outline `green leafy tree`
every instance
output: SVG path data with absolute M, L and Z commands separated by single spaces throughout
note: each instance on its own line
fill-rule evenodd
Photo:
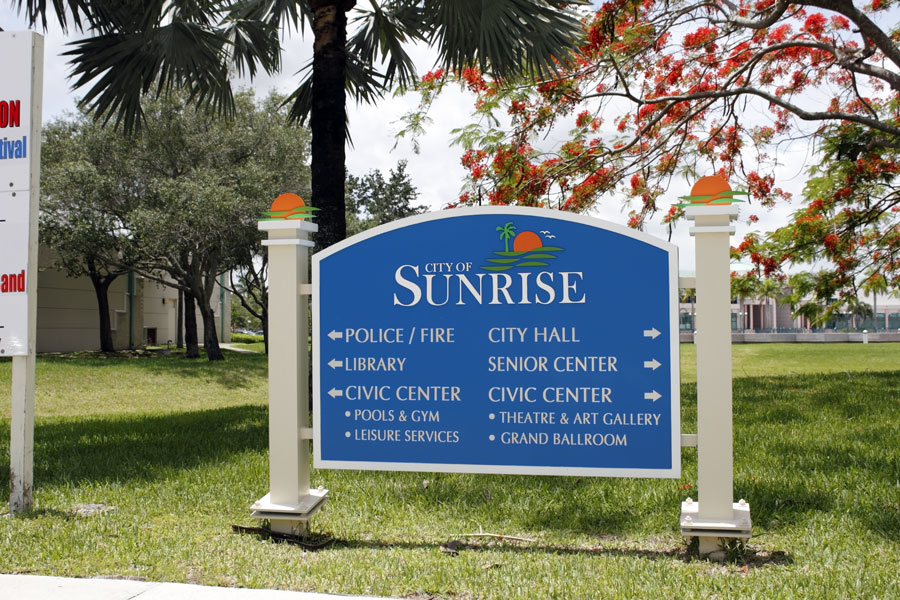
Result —
M 751 239 L 744 252 L 768 270 L 777 272 L 790 263 L 806 265 L 810 273 L 793 273 L 789 279 L 792 289 L 791 302 L 796 312 L 817 323 L 828 322 L 837 312 L 854 308 L 861 292 L 884 293 L 900 290 L 900 137 L 872 131 L 851 122 L 828 128 L 821 145 L 821 163 L 813 167 L 804 191 L 806 206 L 794 212 L 788 224 L 761 240 Z
M 252 268 L 261 244 L 256 222 L 278 194 L 288 191 L 304 191 L 308 184 L 306 133 L 288 125 L 287 109 L 280 109 L 281 99 L 272 96 L 258 105 L 250 92 L 236 96 L 237 116 L 232 120 L 219 119 L 213 114 L 187 105 L 176 95 L 166 100 L 144 102 L 145 125 L 139 135 L 126 139 L 109 128 L 102 128 L 84 119 L 78 121 L 106 143 L 85 147 L 92 163 L 105 165 L 111 201 L 99 207 L 98 225 L 115 218 L 117 253 L 104 252 L 108 264 L 119 270 L 128 268 L 184 292 L 187 356 L 199 356 L 196 326 L 192 326 L 195 302 L 203 323 L 203 343 L 210 360 L 222 359 L 211 300 L 218 275 L 231 270 Z M 72 181 L 84 191 L 71 200 L 92 200 L 100 182 L 92 176 Z M 83 209 L 80 205 L 66 208 L 71 212 Z M 126 262 L 122 257 L 135 257 Z
M 395 220 L 423 213 L 427 207 L 413 205 L 418 197 L 418 191 L 412 183 L 406 170 L 407 163 L 404 159 L 397 163 L 395 168 L 390 170 L 388 179 L 378 170 L 374 170 L 361 177 L 347 175 L 346 198 L 348 234 L 352 235 Z
M 148 92 L 165 95 L 177 88 L 185 88 L 195 103 L 213 106 L 221 114 L 235 113 L 230 83 L 231 71 L 252 76 L 260 70 L 276 73 L 281 65 L 280 35 L 310 26 L 313 36 L 313 64 L 290 99 L 294 118 L 309 117 L 312 133 L 311 204 L 320 208 L 317 246 L 322 249 L 346 237 L 344 196 L 346 101 L 347 91 L 359 101 L 374 102 L 396 84 L 409 85 L 415 78 L 414 65 L 404 45 L 423 42 L 437 48 L 440 65 L 457 71 L 474 64 L 505 79 L 524 73 L 533 76 L 554 72 L 557 60 L 575 46 L 581 33 L 579 23 L 567 0 L 396 0 L 380 2 L 373 0 L 358 8 L 355 29 L 348 35 L 347 17 L 357 0 L 289 0 L 283 3 L 258 0 L 174 3 L 157 0 L 123 2 L 63 0 L 49 4 L 43 0 L 13 0 L 24 9 L 30 23 L 46 25 L 51 10 L 65 31 L 71 26 L 89 35 L 74 43 L 70 53 L 75 87 L 87 90 L 82 102 L 97 118 L 113 118 L 130 130 L 141 125 L 142 97 Z
M 241 299 L 234 292 L 231 297 L 231 324 L 233 329 L 243 329 L 251 331 L 256 331 L 262 329 L 261 321 L 258 317 L 243 305 Z M 261 308 L 258 305 L 255 307 L 257 311 Z
M 203 341 L 209 360 L 221 359 L 211 299 L 219 274 L 234 269 L 251 270 L 260 247 L 261 235 L 257 228 L 257 220 L 280 192 L 305 190 L 308 182 L 307 153 L 304 134 L 288 124 L 287 110 L 279 108 L 279 98 L 271 97 L 258 107 L 251 92 L 236 97 L 238 109 L 235 120 L 223 120 L 205 111 L 187 106 L 175 98 L 144 103 L 147 125 L 133 145 L 133 156 L 142 166 L 141 189 L 146 190 L 139 208 L 129 214 L 134 240 L 152 260 L 141 261 L 136 268 L 148 277 L 169 279 L 195 299 L 203 321 Z
M 240 267 L 230 272 L 230 289 L 233 299 L 233 305 L 237 305 L 241 308 L 237 314 L 246 315 L 246 319 L 255 321 L 254 329 L 260 328 L 263 332 L 265 352 L 268 353 L 269 326 L 268 317 L 267 253 L 263 251 L 261 244 L 255 243 L 244 249 L 244 258 Z M 233 318 L 233 323 L 237 323 Z
M 106 135 L 102 129 L 81 114 L 69 120 L 57 120 L 43 127 L 40 218 L 40 242 L 54 251 L 54 264 L 63 269 L 69 277 L 87 276 L 93 285 L 98 307 L 100 349 L 105 352 L 114 352 L 108 292 L 111 285 L 120 275 L 126 274 L 137 257 L 128 241 L 123 215 L 129 211 L 130 195 L 121 193 L 118 160 L 109 160 L 127 149 L 122 139 Z

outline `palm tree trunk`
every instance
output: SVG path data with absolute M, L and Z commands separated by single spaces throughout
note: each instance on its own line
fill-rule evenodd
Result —
M 319 208 L 317 219 L 319 230 L 316 236 L 316 250 L 321 250 L 346 238 L 345 197 L 345 140 L 346 106 L 345 87 L 347 23 L 347 13 L 355 4 L 355 0 L 309 0 L 314 14 L 314 47 L 310 125 L 312 137 L 311 144 L 311 204 Z

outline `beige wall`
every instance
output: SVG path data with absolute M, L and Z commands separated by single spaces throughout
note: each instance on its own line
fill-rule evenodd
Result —
M 87 277 L 69 278 L 65 273 L 50 266 L 41 266 L 38 276 L 36 352 L 64 352 L 100 349 L 98 306 L 93 286 Z M 129 347 L 129 322 L 133 327 L 131 339 L 140 345 L 142 325 L 140 293 L 142 281 L 135 279 L 135 301 L 129 304 L 128 276 L 120 276 L 111 285 L 109 290 L 110 320 L 115 349 L 125 349 Z M 130 309 L 134 311 L 133 318 L 129 318 Z
M 155 327 L 157 344 L 166 345 L 170 340 L 173 345 L 177 338 L 177 314 L 178 290 L 147 279 L 144 286 L 144 339 L 146 339 L 150 329 Z M 231 308 L 230 293 L 225 289 L 224 300 L 224 329 L 223 324 L 220 287 L 216 284 L 211 300 L 211 304 L 216 316 L 216 329 L 220 342 L 229 342 L 231 338 Z M 202 344 L 202 317 L 198 309 L 196 315 L 198 327 L 198 333 Z
M 144 339 L 146 340 L 151 329 L 156 329 L 156 344 L 165 346 L 170 340 L 173 345 L 176 340 L 176 328 L 178 291 L 171 287 L 165 286 L 157 282 L 148 280 L 144 286 Z
M 55 258 L 53 252 L 41 247 L 39 263 L 37 306 L 37 352 L 65 352 L 100 349 L 98 305 L 93 287 L 88 277 L 70 278 L 64 272 L 54 267 Z M 123 274 L 111 284 L 108 295 L 114 347 L 118 350 L 146 346 L 148 330 L 156 329 L 156 344 L 165 345 L 169 340 L 175 343 L 178 292 L 173 288 L 133 275 L 134 299 L 130 300 L 128 291 L 129 277 Z M 216 286 L 211 303 L 216 314 L 216 328 L 221 342 L 231 341 L 230 325 L 231 317 L 230 294 L 226 289 L 222 303 L 220 289 Z M 199 331 L 202 340 L 202 320 L 198 310 L 197 315 Z M 222 307 L 225 311 L 223 327 Z M 132 329 L 129 337 L 129 323 Z

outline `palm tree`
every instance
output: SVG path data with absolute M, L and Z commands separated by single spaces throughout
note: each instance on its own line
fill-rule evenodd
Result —
M 751 275 L 743 276 L 733 273 L 731 279 L 731 296 L 738 298 L 739 306 L 740 330 L 745 330 L 747 325 L 744 301 L 755 296 L 758 284 L 758 280 Z
M 346 237 L 344 189 L 347 91 L 359 101 L 374 102 L 395 85 L 406 86 L 415 81 L 415 68 L 403 45 L 422 41 L 437 48 L 440 65 L 457 71 L 472 65 L 507 80 L 525 74 L 533 79 L 554 72 L 555 61 L 565 58 L 583 32 L 570 0 L 369 0 L 367 8 L 359 10 L 355 33 L 348 39 L 347 16 L 357 0 L 242 0 L 179 2 L 164 0 L 58 0 L 12 0 L 24 8 L 31 25 L 47 26 L 48 12 L 53 11 L 65 32 L 70 26 L 92 35 L 71 45 L 73 87 L 87 89 L 82 103 L 97 119 L 114 120 L 128 132 L 141 127 L 140 99 L 144 94 L 166 95 L 174 88 L 186 88 L 194 101 L 228 115 L 234 108 L 229 79 L 233 70 L 253 76 L 260 69 L 273 74 L 281 68 L 280 33 L 312 29 L 314 50 L 311 68 L 291 98 L 293 116 L 302 122 L 309 115 L 311 132 L 311 204 L 319 208 L 317 246 L 322 249 Z
M 505 243 L 505 251 L 509 253 L 509 241 L 512 237 L 516 228 L 512 223 L 513 222 L 508 222 L 501 227 L 499 226 L 495 229 L 500 232 L 500 237 Z
M 776 333 L 777 325 L 776 313 L 777 307 L 777 299 L 783 295 L 783 285 L 780 281 L 773 277 L 760 280 L 756 290 L 757 296 L 768 306 L 770 298 L 772 301 L 772 318 L 771 327 Z M 763 319 L 765 322 L 765 315 Z
M 680 288 L 679 303 L 691 303 L 691 330 L 695 330 L 695 314 L 696 288 Z

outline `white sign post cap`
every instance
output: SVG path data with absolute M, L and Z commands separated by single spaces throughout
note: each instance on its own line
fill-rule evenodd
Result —
M 290 219 L 282 219 L 270 221 L 258 221 L 258 230 L 263 231 L 272 231 L 295 230 L 303 231 L 315 234 L 318 230 L 318 225 L 309 221 L 298 219 L 288 220 Z
M 739 205 L 735 204 L 730 204 L 706 205 L 699 204 L 695 205 L 690 205 L 685 207 L 685 216 L 690 220 L 695 220 L 696 217 L 715 216 L 729 216 L 731 221 L 737 219 L 739 212 Z

